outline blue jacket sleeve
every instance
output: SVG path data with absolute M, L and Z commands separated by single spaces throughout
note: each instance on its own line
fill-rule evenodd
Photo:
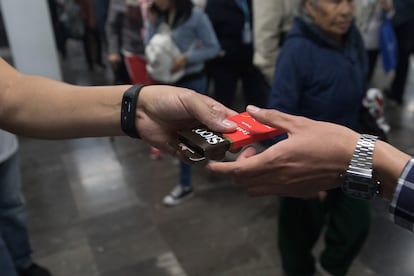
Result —
M 198 38 L 198 42 L 194 44 L 186 51 L 185 56 L 186 54 L 188 64 L 202 63 L 207 60 L 213 58 L 217 56 L 220 50 L 220 46 L 217 38 L 211 23 L 209 19 L 205 13 L 200 13 L 197 20 L 196 25 L 196 34 Z

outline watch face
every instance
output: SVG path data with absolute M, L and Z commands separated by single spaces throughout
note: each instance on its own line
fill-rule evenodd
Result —
M 371 177 L 367 177 L 366 175 L 347 173 L 342 187 L 344 192 L 348 195 L 355 198 L 362 199 L 371 199 L 376 193 L 377 188 L 375 183 Z
M 349 183 L 348 184 L 349 189 L 354 190 L 360 191 L 363 192 L 368 192 L 369 190 L 368 185 L 367 185 L 364 183 L 351 182 Z

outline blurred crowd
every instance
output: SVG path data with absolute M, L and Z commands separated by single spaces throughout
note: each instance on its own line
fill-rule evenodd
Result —
M 112 71 L 114 84 L 167 84 L 191 89 L 203 94 L 209 94 L 227 106 L 242 110 L 237 104 L 237 92 L 242 91 L 244 106 L 249 104 L 280 110 L 288 113 L 340 124 L 361 132 L 375 134 L 386 140 L 389 128 L 384 115 L 384 101 L 397 105 L 404 105 L 404 90 L 408 72 L 410 55 L 414 52 L 414 1 L 406 0 L 197 0 L 49 0 L 57 47 L 63 59 L 70 59 L 65 43 L 69 38 L 82 42 L 87 67 L 90 71 L 105 69 Z M 280 203 L 278 237 L 283 269 L 286 275 L 312 275 L 317 271 L 331 275 L 345 275 L 367 238 L 370 224 L 370 203 L 346 197 L 341 190 L 336 189 L 305 199 L 282 197 Z M 167 206 L 175 206 L 194 196 L 190 166 L 180 161 L 177 185 L 162 201 Z M 394 77 L 386 91 L 380 91 L 372 80 L 377 67 Z M 323 233 L 326 246 L 317 259 L 312 254 L 312 248 Z M 157 148 L 150 148 L 151 157 L 157 159 L 163 156 Z M 267 143 L 277 143 L 288 137 L 279 137 Z

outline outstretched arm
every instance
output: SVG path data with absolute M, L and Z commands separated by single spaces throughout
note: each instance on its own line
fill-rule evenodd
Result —
M 120 126 L 120 115 L 122 94 L 131 86 L 92 86 L 86 87 L 71 85 L 41 77 L 32 76 L 21 74 L 0 58 L 0 128 L 22 135 L 40 138 L 55 139 L 95 136 L 109 136 L 124 135 Z M 233 115 L 235 112 L 206 96 L 201 95 L 190 90 L 168 86 L 148 86 L 143 88 L 138 99 L 136 118 L 136 126 L 143 139 L 152 144 L 168 150 L 168 143 L 173 139 L 176 130 L 202 123 L 218 131 L 231 131 L 235 129 L 234 124 L 224 119 L 228 116 Z
M 235 162 L 221 162 L 209 163 L 208 168 L 213 172 L 233 175 L 238 182 L 245 186 L 251 195 L 265 195 L 274 194 L 299 197 L 305 197 L 313 195 L 319 191 L 339 187 L 342 181 L 340 174 L 346 172 L 360 134 L 342 126 L 324 122 L 319 122 L 302 117 L 289 115 L 273 110 L 258 109 L 250 106 L 248 110 L 251 115 L 259 121 L 270 126 L 287 130 L 289 138 L 279 142 L 258 155 L 253 148 L 246 149 Z M 374 176 L 381 181 L 382 197 L 391 199 L 399 177 L 410 156 L 382 141 L 377 141 L 373 158 Z

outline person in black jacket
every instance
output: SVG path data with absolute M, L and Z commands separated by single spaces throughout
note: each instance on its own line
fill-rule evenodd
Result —
M 208 68 L 209 74 L 214 84 L 215 92 L 215 98 L 220 102 L 227 106 L 232 106 L 235 95 L 238 81 L 241 80 L 246 104 L 253 104 L 258 106 L 262 106 L 266 103 L 267 97 L 267 88 L 264 78 L 260 72 L 253 64 L 253 38 L 252 15 L 251 0 L 208 0 L 206 8 L 206 12 L 210 18 L 223 51 L 221 55 L 210 63 Z

